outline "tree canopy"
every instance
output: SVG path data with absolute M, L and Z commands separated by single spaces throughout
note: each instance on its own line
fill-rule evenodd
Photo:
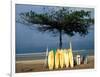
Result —
M 81 10 L 70 10 L 66 8 L 60 8 L 60 9 L 56 11 L 57 10 L 51 10 L 51 12 L 40 13 L 40 14 L 37 13 L 31 10 L 32 11 L 21 13 L 20 16 L 22 20 L 21 22 L 23 22 L 27 24 L 38 24 L 37 27 L 38 30 L 44 32 L 46 31 L 53 32 L 53 34 L 55 34 L 59 33 L 60 41 L 60 49 L 62 46 L 62 34 L 66 34 L 70 36 L 76 35 L 74 34 L 77 33 L 81 35 L 81 36 L 85 36 L 88 32 L 88 29 L 91 25 L 92 24 L 94 23 L 94 19 L 91 18 L 91 11 Z

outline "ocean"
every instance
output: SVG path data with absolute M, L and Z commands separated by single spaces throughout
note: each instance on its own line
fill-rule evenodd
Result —
M 35 52 L 33 53 L 26 53 L 20 54 L 16 54 L 16 61 L 20 61 L 23 60 L 21 61 L 26 60 L 36 60 L 45 59 L 46 57 L 46 52 Z M 85 56 L 94 55 L 94 50 L 92 49 L 90 50 L 73 50 L 73 56 L 78 55 Z

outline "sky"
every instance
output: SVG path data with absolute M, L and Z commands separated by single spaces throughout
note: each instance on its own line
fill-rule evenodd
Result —
M 17 54 L 22 53 L 27 53 L 40 52 L 44 52 L 48 46 L 49 51 L 51 49 L 58 48 L 59 46 L 59 36 L 54 37 L 53 38 L 52 33 L 48 33 L 48 32 L 43 33 L 34 28 L 32 29 L 30 29 L 30 27 L 26 25 L 16 22 L 16 33 L 15 31 L 16 35 L 16 52 Z M 73 51 L 74 50 L 81 50 L 94 49 L 94 27 L 90 29 L 88 35 L 84 36 L 86 37 L 81 37 L 77 34 L 71 38 L 72 42 Z M 16 17 L 16 21 L 19 17 L 19 14 L 23 12 L 29 12 L 31 10 L 37 13 L 42 13 L 44 12 L 43 7 L 45 6 L 41 6 L 37 5 L 39 6 L 20 4 L 16 4 L 16 15 L 15 13 Z M 61 47 L 65 48 L 69 48 L 69 39 L 67 35 L 63 35 L 62 37 L 63 41 L 63 46 Z M 94 17 L 94 9 L 92 8 L 76 8 L 70 7 L 71 9 L 76 10 L 81 10 L 83 9 L 87 11 L 91 11 L 91 17 Z M 51 6 L 46 6 L 45 5 L 46 9 L 51 9 L 52 7 L 56 9 L 54 10 L 57 10 L 57 7 Z

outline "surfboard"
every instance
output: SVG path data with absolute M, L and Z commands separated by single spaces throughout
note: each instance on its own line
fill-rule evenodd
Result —
M 60 52 L 59 54 L 60 50 L 58 48 L 55 54 L 55 68 L 58 69 L 59 68 L 60 58 Z
M 45 58 L 44 68 L 46 66 L 47 68 L 48 64 L 48 47 L 47 47 L 46 51 L 45 55 L 46 53 Z
M 64 54 L 62 48 L 60 51 L 60 67 L 63 68 L 64 66 Z
M 52 49 L 48 54 L 48 64 L 49 70 L 52 70 L 54 66 L 54 53 Z
M 55 65 L 55 59 L 56 49 L 53 49 L 54 55 L 54 67 Z
M 69 59 L 69 64 L 72 69 L 74 67 L 74 63 L 73 56 L 72 49 L 68 49 Z
M 69 66 L 69 54 L 67 53 L 69 53 L 67 49 L 64 49 L 64 64 L 66 67 L 67 69 Z

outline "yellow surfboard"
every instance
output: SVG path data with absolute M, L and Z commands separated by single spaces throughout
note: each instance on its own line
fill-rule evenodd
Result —
M 51 50 L 48 55 L 48 66 L 50 70 L 52 70 L 54 66 L 54 55 L 53 50 Z
M 69 59 L 69 64 L 72 69 L 74 66 L 73 56 L 72 49 L 68 49 Z
M 60 67 L 63 68 L 64 66 L 64 53 L 62 49 L 60 51 Z
M 69 53 L 67 49 L 64 49 L 64 64 L 66 67 L 67 69 L 69 66 Z
M 59 68 L 60 58 L 60 50 L 58 48 L 55 55 L 55 68 L 58 69 Z

